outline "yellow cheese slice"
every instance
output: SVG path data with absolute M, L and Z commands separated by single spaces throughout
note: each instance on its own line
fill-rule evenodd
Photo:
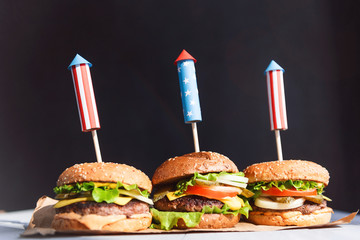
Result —
M 233 197 L 230 197 L 222 199 L 213 199 L 218 200 L 226 204 L 230 207 L 231 210 L 237 210 L 244 206 L 244 203 L 242 199 L 237 196 Z M 189 194 L 182 194 L 178 196 L 175 195 L 176 192 L 168 192 L 166 195 L 170 202 L 178 198 L 186 196 L 189 196 Z
M 230 198 L 218 199 L 218 200 L 226 204 L 230 207 L 231 210 L 237 210 L 243 207 L 244 205 L 244 203 L 242 199 L 237 196 L 231 198 L 229 197 Z
M 79 197 L 81 198 L 67 199 L 61 200 L 57 202 L 54 206 L 54 208 L 59 208 L 75 203 L 85 201 L 94 201 L 92 197 Z
M 168 192 L 166 195 L 169 200 L 169 201 L 173 201 L 174 200 L 181 197 L 188 196 L 188 194 L 182 194 L 178 196 L 174 194 L 177 192 Z
M 93 201 L 95 200 L 91 197 L 81 197 L 79 198 L 67 199 L 58 201 L 54 206 L 54 208 L 59 208 L 75 203 L 85 201 Z M 120 205 L 124 205 L 131 201 L 132 197 L 119 197 L 113 202 L 116 204 Z
M 132 197 L 117 197 L 117 199 L 113 202 L 116 204 L 121 205 L 125 205 L 129 202 L 131 201 Z
M 117 187 L 117 183 L 108 183 L 98 182 L 94 182 L 95 187 L 100 187 L 107 186 L 112 189 L 118 188 Z

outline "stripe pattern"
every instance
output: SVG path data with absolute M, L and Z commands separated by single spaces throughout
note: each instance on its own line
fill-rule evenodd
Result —
M 90 71 L 89 66 L 90 65 L 82 63 L 84 64 L 79 64 L 71 66 L 71 69 L 74 86 L 77 103 L 81 125 L 82 131 L 87 132 L 94 130 L 100 129 L 100 125 L 99 120 L 95 98 L 94 93 Z
M 285 99 L 284 86 L 283 75 L 283 71 L 279 70 L 275 70 L 266 72 L 267 81 L 268 99 L 269 104 L 270 120 L 271 130 L 287 130 L 288 128 L 286 109 Z

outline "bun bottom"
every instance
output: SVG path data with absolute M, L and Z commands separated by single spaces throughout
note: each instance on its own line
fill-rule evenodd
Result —
M 248 221 L 252 223 L 261 225 L 284 226 L 307 226 L 330 223 L 331 215 L 333 212 L 332 208 L 327 207 L 321 210 L 317 210 L 309 214 L 303 214 L 299 211 L 271 212 L 262 212 L 258 211 L 250 212 L 249 216 Z
M 75 231 L 94 230 L 107 231 L 126 232 L 130 232 L 147 229 L 151 224 L 152 218 L 151 214 L 144 214 L 132 215 L 131 218 L 128 218 L 124 215 L 119 215 L 101 216 L 92 214 L 83 216 L 73 213 L 64 213 L 60 214 L 56 214 L 52 222 L 52 228 L 58 231 Z
M 191 228 L 187 227 L 185 223 L 182 218 L 179 219 L 177 223 L 177 227 L 175 228 L 182 229 L 210 229 L 229 228 L 235 226 L 239 221 L 241 216 L 242 215 L 238 214 L 235 216 L 232 214 L 203 214 L 203 215 L 200 222 L 197 226 Z

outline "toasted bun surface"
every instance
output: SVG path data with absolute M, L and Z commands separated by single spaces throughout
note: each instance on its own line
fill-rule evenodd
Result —
M 52 224 L 52 228 L 58 231 L 66 231 L 97 230 L 106 231 L 127 232 L 136 231 L 146 229 L 151 225 L 152 218 L 151 214 L 143 214 L 136 216 L 134 214 L 132 218 L 128 218 L 124 215 L 116 216 L 109 216 L 89 215 L 83 216 L 74 213 L 68 214 L 56 214 L 53 220 Z
M 250 212 L 249 216 L 248 221 L 255 224 L 265 225 L 280 226 L 308 226 L 321 224 L 325 224 L 330 222 L 331 217 L 332 209 L 328 207 L 320 210 L 317 210 L 310 214 L 303 214 L 299 211 L 273 212 L 262 212 L 256 211 Z
M 239 214 L 235 216 L 232 214 L 204 214 L 201 219 L 200 223 L 196 226 L 192 228 L 203 229 L 212 229 L 225 228 L 229 228 L 234 226 L 239 222 L 241 215 Z M 183 220 L 183 219 L 180 218 L 177 223 L 177 228 L 180 229 L 188 229 L 188 228 Z
M 66 169 L 59 177 L 57 182 L 57 186 L 79 182 L 86 182 L 90 181 L 99 182 L 119 182 L 131 185 L 132 184 L 137 184 L 139 188 L 145 189 L 151 192 L 152 188 L 151 182 L 147 175 L 141 171 L 131 166 L 124 164 L 120 164 L 108 162 L 94 162 L 92 163 L 87 163 L 77 164 L 73 166 Z
M 328 186 L 329 180 L 329 174 L 327 170 L 323 167 L 315 163 L 310 161 L 298 160 L 285 160 L 283 161 L 277 161 L 265 162 L 251 165 L 244 170 L 245 176 L 249 179 L 249 183 L 257 182 L 262 181 L 275 181 L 298 180 L 303 180 L 314 181 L 322 183 Z
M 228 172 L 238 172 L 236 165 L 227 157 L 221 154 L 213 152 L 194 152 L 178 157 L 171 158 L 166 161 L 159 166 L 156 170 L 153 176 L 152 181 L 154 185 L 174 182 L 178 180 L 192 175 L 196 172 L 201 173 L 219 172 L 223 171 Z

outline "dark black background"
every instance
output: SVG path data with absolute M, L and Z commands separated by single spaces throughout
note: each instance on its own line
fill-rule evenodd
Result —
M 360 99 L 359 92 L 360 34 L 359 3 L 350 1 L 119 1 L 89 1 L 0 1 L 0 209 L 9 210 L 33 208 L 37 199 L 43 195 L 53 196 L 52 190 L 60 173 L 73 164 L 88 161 L 96 161 L 91 134 L 81 132 L 71 75 L 67 67 L 77 52 L 93 64 L 91 71 L 102 129 L 98 131 L 103 160 L 129 164 L 142 170 L 151 177 L 156 167 L 168 158 L 193 151 L 191 126 L 184 124 L 176 68 L 172 63 L 184 48 L 198 60 L 196 66 L 203 120 L 198 126 L 201 149 L 219 152 L 228 156 L 242 169 L 255 162 L 277 160 L 274 133 L 270 131 L 265 77 L 262 73 L 273 58 L 286 70 L 284 77 L 289 129 L 281 134 L 285 159 L 305 159 L 317 162 L 329 170 L 331 178 L 325 194 L 334 200 L 329 205 L 336 209 L 354 211 L 359 208 L 360 197 L 359 176 Z

